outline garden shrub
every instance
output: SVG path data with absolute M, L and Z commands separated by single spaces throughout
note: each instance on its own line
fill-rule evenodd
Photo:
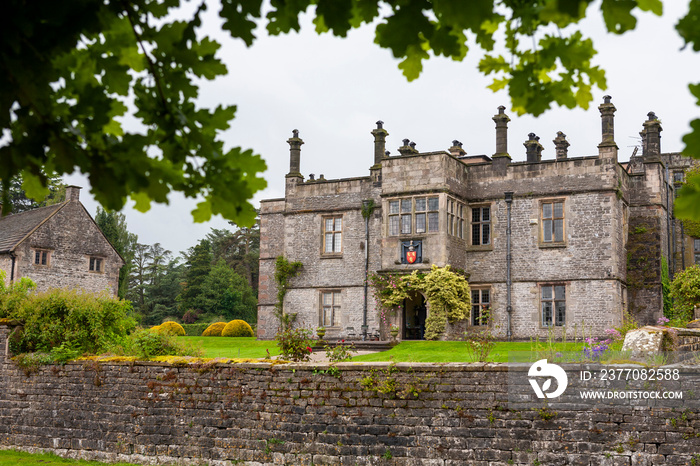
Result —
M 135 321 L 131 316 L 132 307 L 130 302 L 118 299 L 105 293 L 100 294 L 84 293 L 74 290 L 55 289 L 36 294 L 29 297 L 19 306 L 10 312 L 9 317 L 20 320 L 24 323 L 21 335 L 16 343 L 15 352 L 49 351 L 68 342 L 74 351 L 96 353 L 105 348 L 121 342 L 129 332 L 135 328 Z
M 277 344 L 280 349 L 281 357 L 285 359 L 289 359 L 293 361 L 305 361 L 309 360 L 312 350 L 310 346 L 312 343 L 312 331 L 304 328 L 287 328 L 278 332 L 275 337 Z
M 163 323 L 158 326 L 151 328 L 156 332 L 168 335 L 179 336 L 185 336 L 186 334 L 185 330 L 179 323 L 172 321 L 168 321 Z
M 0 269 L 0 318 L 6 318 L 10 316 L 29 299 L 31 291 L 36 288 L 35 282 L 25 277 L 8 285 L 5 285 L 6 272 Z
M 150 329 L 140 329 L 130 335 L 125 341 L 123 347 L 123 353 L 126 355 L 132 355 L 141 358 L 149 358 L 166 355 L 179 356 L 201 356 L 202 350 L 177 341 L 176 337 L 162 332 L 155 332 Z
M 196 321 L 198 317 L 199 313 L 194 310 L 190 309 L 185 312 L 185 313 L 182 318 L 182 322 L 185 324 L 194 324 Z
M 251 327 L 248 323 L 242 320 L 233 320 L 227 324 L 222 331 L 221 336 L 226 337 L 253 337 L 255 336 Z
M 673 299 L 673 309 L 670 315 L 666 316 L 673 320 L 676 319 L 687 322 L 693 318 L 693 313 L 695 305 L 700 305 L 700 266 L 692 265 L 676 275 L 671 285 L 671 296 Z
M 202 334 L 202 336 L 221 336 L 223 330 L 227 324 L 226 322 L 217 322 L 210 325 L 206 328 Z
M 203 332 L 209 327 L 210 323 L 196 323 L 194 324 L 182 324 L 182 328 L 183 327 L 187 336 L 202 336 Z

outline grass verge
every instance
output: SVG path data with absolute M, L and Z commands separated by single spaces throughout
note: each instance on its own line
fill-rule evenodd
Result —
M 274 340 L 268 340 L 258 341 L 253 337 L 206 337 L 184 336 L 177 339 L 195 346 L 200 346 L 204 351 L 204 357 L 211 358 L 223 357 L 228 358 L 264 358 L 268 356 L 268 349 L 270 356 L 275 356 L 279 354 L 279 350 Z
M 50 465 L 73 466 L 103 466 L 108 463 L 104 463 L 94 461 L 76 460 L 63 458 L 53 454 L 33 454 L 12 450 L 0 450 L 0 466 L 13 466 L 17 465 L 26 466 L 43 466 Z M 132 463 L 109 463 L 112 466 L 139 466 Z
M 404 341 L 387 351 L 354 357 L 351 361 L 362 362 L 381 362 L 385 361 L 404 362 L 475 362 L 465 343 L 457 341 Z M 555 343 L 551 345 L 547 344 L 528 342 L 497 342 L 489 356 L 488 362 L 508 362 L 508 353 L 515 351 L 523 354 L 532 352 L 533 355 L 545 354 L 550 351 L 561 352 L 579 351 L 583 348 L 581 343 Z

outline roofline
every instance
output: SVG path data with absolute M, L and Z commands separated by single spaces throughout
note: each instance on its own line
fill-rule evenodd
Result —
M 58 204 L 59 206 L 54 212 L 49 215 L 40 222 L 33 228 L 20 240 L 12 246 L 13 247 L 3 252 L 14 253 L 17 247 L 21 244 L 39 228 L 60 211 L 66 206 L 69 201 L 65 201 L 62 203 Z M 50 207 L 49 205 L 44 207 Z
M 17 247 L 21 244 L 39 228 L 71 202 L 70 200 L 65 200 L 64 202 L 60 203 L 58 208 L 50 215 L 40 222 L 33 228 L 20 240 L 10 249 L 0 251 L 0 253 L 14 253 Z M 120 253 L 116 249 L 102 231 L 101 229 L 82 203 L 78 200 L 77 202 L 87 215 L 88 217 L 93 223 L 102 236 L 112 249 L 123 262 L 122 266 L 126 265 L 126 261 Z M 48 208 L 53 206 L 44 206 Z
M 109 240 L 96 222 L 94 218 L 90 214 L 82 203 L 78 200 L 78 204 L 82 207 L 84 211 L 100 233 L 105 240 L 110 246 L 117 255 L 123 262 L 122 268 L 128 263 L 126 261 L 116 249 Z M 68 202 L 70 201 L 65 201 Z

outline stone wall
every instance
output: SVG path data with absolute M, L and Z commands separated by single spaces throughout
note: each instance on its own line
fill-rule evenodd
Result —
M 28 376 L 0 355 L 0 448 L 43 449 L 74 457 L 137 462 L 141 464 L 278 464 L 301 465 L 341 464 L 412 465 L 629 465 L 690 464 L 700 449 L 698 401 L 682 401 L 674 407 L 575 404 L 515 410 L 508 405 L 508 372 L 505 364 L 340 364 L 336 366 L 245 364 L 174 365 L 150 363 L 69 363 L 64 366 L 45 366 Z M 698 387 L 699 375 L 684 371 L 677 388 Z M 9 327 L 0 324 L 0 352 Z M 371 388 L 376 381 L 385 393 Z
M 5 271 L 5 283 L 8 284 L 10 280 L 11 276 L 12 266 L 12 258 L 8 255 L 4 254 L 0 254 L 0 271 Z

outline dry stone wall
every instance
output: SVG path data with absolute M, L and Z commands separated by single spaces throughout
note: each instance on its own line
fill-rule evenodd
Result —
M 8 327 L 0 324 L 0 448 L 43 449 L 69 456 L 107 460 L 125 460 L 146 464 L 265 464 L 316 465 L 326 464 L 427 465 L 625 465 L 690 464 L 700 450 L 700 425 L 697 402 L 681 402 L 675 407 L 565 405 L 556 409 L 510 409 L 507 403 L 508 371 L 504 364 L 396 364 L 340 364 L 336 366 L 237 364 L 174 365 L 150 363 L 69 363 L 64 366 L 44 366 L 28 377 L 3 355 Z M 698 387 L 700 376 L 684 373 L 679 388 Z

